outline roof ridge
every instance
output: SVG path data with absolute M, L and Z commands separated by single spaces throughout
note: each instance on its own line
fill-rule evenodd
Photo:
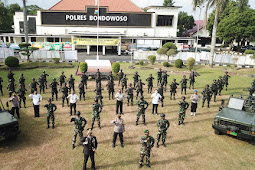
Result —
M 60 1 L 56 3 L 56 4 L 49 8 L 49 10 L 50 10 L 57 5 L 63 1 L 65 0 L 60 0 Z

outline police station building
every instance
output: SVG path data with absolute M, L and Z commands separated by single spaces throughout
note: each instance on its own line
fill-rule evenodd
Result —
M 27 16 L 28 24 L 29 42 L 31 42 L 33 46 L 40 48 L 52 48 L 55 50 L 78 50 L 78 52 L 85 52 L 89 55 L 94 53 L 97 49 L 97 43 L 99 44 L 99 51 L 101 55 L 110 54 L 116 54 L 121 55 L 124 50 L 138 49 L 145 50 L 155 50 L 160 47 L 166 42 L 184 43 L 191 44 L 193 39 L 177 37 L 177 27 L 179 7 L 174 6 L 170 7 L 158 6 L 151 6 L 147 7 L 145 12 L 139 7 L 134 4 L 131 0 L 100 0 L 100 5 L 99 12 L 94 0 L 62 0 L 47 10 L 41 10 L 37 12 L 37 15 L 31 15 Z M 25 41 L 24 32 L 23 12 L 16 12 L 14 18 L 14 33 L 8 33 L 0 34 L 1 41 L 11 44 L 18 44 Z M 97 31 L 97 25 L 99 20 L 99 28 Z M 100 39 L 97 41 L 97 35 Z

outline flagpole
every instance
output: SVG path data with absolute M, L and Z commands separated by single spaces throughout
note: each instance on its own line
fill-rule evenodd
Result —
M 99 0 L 97 0 L 98 10 L 97 24 L 97 60 L 99 60 L 99 54 L 98 56 L 99 48 Z

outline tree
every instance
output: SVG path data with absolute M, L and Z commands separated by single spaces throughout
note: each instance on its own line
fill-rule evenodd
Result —
M 178 31 L 177 35 L 178 37 L 182 37 L 184 32 L 187 30 L 194 28 L 192 27 L 195 26 L 194 21 L 194 19 L 192 15 L 189 16 L 186 12 L 180 11 L 178 15 L 178 23 L 177 27 L 179 31 Z
M 164 6 L 173 6 L 175 2 L 172 0 L 164 0 L 163 5 Z
M 38 10 L 42 9 L 38 6 L 36 5 L 30 5 L 28 6 L 27 7 L 27 14 L 30 15 L 36 15 Z
M 22 43 L 20 44 L 19 45 L 21 53 L 22 54 L 27 56 L 27 61 L 30 62 L 30 57 L 33 52 L 37 50 L 39 50 L 39 48 L 33 47 L 32 48 L 30 43 Z
M 159 48 L 157 51 L 158 54 L 161 55 L 167 55 L 168 59 L 167 58 L 167 62 L 169 62 L 169 57 L 174 55 L 177 54 L 177 49 L 176 51 L 177 47 L 175 46 L 176 45 L 170 42 L 168 42 L 166 43 L 161 47 L 163 48 Z

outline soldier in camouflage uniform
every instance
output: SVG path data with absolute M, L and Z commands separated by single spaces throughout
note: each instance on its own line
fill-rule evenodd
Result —
M 101 73 L 98 68 L 97 71 L 95 75 L 96 84 L 101 84 Z
M 18 81 L 20 82 L 18 83 L 22 85 L 22 88 L 25 88 L 25 79 L 22 72 L 21 74 Z
M 214 98 L 214 102 L 216 102 L 216 98 L 218 91 L 218 86 L 216 80 L 214 79 L 212 84 L 211 85 L 211 90 L 213 94 Z
M 161 118 L 162 119 L 158 120 L 157 125 L 159 129 L 158 128 L 157 139 L 157 148 L 159 148 L 159 144 L 161 136 L 162 136 L 162 142 L 164 147 L 166 147 L 165 143 L 168 127 L 169 129 L 170 124 L 168 120 L 166 119 L 165 118 L 165 114 L 162 113 L 160 116 Z
M 142 168 L 143 164 L 143 160 L 146 155 L 146 164 L 149 169 L 150 167 L 150 156 L 151 150 L 154 146 L 154 138 L 151 136 L 149 136 L 149 130 L 146 130 L 144 131 L 145 135 L 141 137 L 140 142 L 142 145 L 140 152 L 140 155 L 139 168 Z
M 128 77 L 127 79 L 125 74 L 124 77 L 121 79 L 122 91 L 123 94 L 123 90 L 124 88 L 127 89 L 127 83 Z
M 93 106 L 91 106 L 93 110 L 92 113 L 92 122 L 91 129 L 93 129 L 95 120 L 96 118 L 98 122 L 98 124 L 99 129 L 101 129 L 100 122 L 100 114 L 102 110 L 102 105 L 98 104 L 98 99 L 96 98 L 94 99 L 95 103 L 93 104 L 91 105 Z
M 255 91 L 255 80 L 253 80 L 251 84 L 251 86 L 248 90 L 250 95 L 252 96 Z
M 158 89 L 158 93 L 161 95 L 161 99 L 160 100 L 162 104 L 162 108 L 163 107 L 164 95 L 164 88 L 162 83 Z
M 64 107 L 64 102 L 66 98 L 68 108 L 69 106 L 69 102 L 67 96 L 68 98 L 68 93 L 70 89 L 69 86 L 68 88 L 66 83 L 63 84 L 65 85 L 58 90 L 61 91 L 63 93 L 62 98 L 62 107 Z
M 3 80 L 1 76 L 0 79 L 0 90 L 3 97 L 3 93 L 2 86 L 3 88 L 2 84 Z
M 125 92 L 127 93 L 127 97 L 128 103 L 127 101 L 127 106 L 129 106 L 129 102 L 131 102 L 131 106 L 133 106 L 133 90 L 136 90 L 132 87 L 132 83 L 130 83 L 129 86 Z
M 112 101 L 114 98 L 114 82 L 109 79 L 107 85 L 106 86 L 108 91 L 109 97 L 109 101 L 111 99 L 110 96 L 112 93 Z
M 63 74 L 61 74 L 59 79 L 60 83 L 60 87 L 62 87 L 62 86 L 65 82 L 66 75 L 65 77 L 64 72 L 61 73 Z
M 231 77 L 227 74 L 229 73 L 226 71 L 224 77 L 223 75 L 223 79 L 224 85 L 226 86 L 226 90 L 227 92 L 228 83 L 228 79 Z
M 189 78 L 190 82 L 189 90 L 191 87 L 192 85 L 192 89 L 194 89 L 195 77 L 197 77 L 197 76 L 193 70 L 192 73 L 191 73 Z
M 51 82 L 49 86 L 52 88 L 52 92 L 51 90 L 52 94 L 52 101 L 54 101 L 54 93 L 56 97 L 56 102 L 58 99 L 58 91 L 57 87 L 59 84 L 56 80 L 56 78 L 53 78 L 53 82 Z
M 119 78 L 118 85 L 119 86 L 122 79 L 123 79 L 124 73 L 122 70 L 122 68 L 117 74 Z
M 81 114 L 80 111 L 77 111 L 75 114 L 75 118 L 71 118 L 70 122 L 74 122 L 74 130 L 73 135 L 72 146 L 73 150 L 75 148 L 75 144 L 77 136 L 79 133 L 80 139 L 80 141 L 83 137 L 83 131 L 85 126 L 87 122 L 85 118 L 81 117 L 80 114 Z
M 68 78 L 69 89 L 70 87 L 70 91 L 71 93 L 71 88 L 75 93 L 75 87 L 74 89 L 75 83 L 75 79 L 74 79 L 72 74 L 71 73 L 69 80 Z
M 48 104 L 44 105 L 45 108 L 47 108 L 47 126 L 48 124 L 47 128 L 50 128 L 50 118 L 52 122 L 52 128 L 53 130 L 55 126 L 54 125 L 55 118 L 54 116 L 54 112 L 56 111 L 57 107 L 55 104 L 51 103 L 51 99 L 48 99 Z
M 81 100 L 82 95 L 85 102 L 85 89 L 83 81 L 81 79 L 81 81 L 78 86 L 79 90 L 80 98 L 80 102 Z
M 151 76 L 146 79 L 146 80 L 148 83 L 148 94 L 151 93 L 152 93 L 153 83 L 154 76 L 153 78 L 151 73 L 150 75 Z
M 162 81 L 161 81 L 164 88 L 165 85 L 165 90 L 166 92 L 168 81 L 169 80 L 167 80 L 169 76 L 167 73 L 167 71 L 165 71 L 162 76 Z
M 83 73 L 81 77 L 81 80 L 84 85 L 86 88 L 87 90 L 87 83 L 88 77 L 85 72 L 84 70 Z
M 37 91 L 37 85 L 39 85 L 38 82 L 35 81 L 35 78 L 32 78 L 32 81 L 29 86 L 31 87 L 31 93 L 34 93 L 34 91 Z
M 208 108 L 210 108 L 210 101 L 212 96 L 212 92 L 209 88 L 209 87 L 208 83 L 205 87 L 206 88 L 202 91 L 203 99 L 202 107 L 204 107 L 204 104 L 207 99 L 208 104 Z
M 27 88 L 26 90 L 22 84 L 20 84 L 18 90 L 17 88 L 17 93 L 20 99 L 19 102 L 20 109 L 21 107 L 22 109 L 21 104 L 21 99 L 23 101 L 24 107 L 25 109 L 26 107 L 26 99 L 25 94 L 27 90 Z
M 162 72 L 163 74 L 161 67 L 157 73 L 157 86 L 161 85 L 162 81 Z
M 99 84 L 96 85 L 96 89 L 93 91 L 96 93 L 96 97 L 99 101 L 100 99 L 100 103 L 103 107 L 103 102 L 102 101 L 103 97 L 102 94 L 102 90 L 104 90 L 101 86 L 100 82 Z
M 186 97 L 184 96 L 182 96 L 182 102 L 181 100 L 178 104 L 180 105 L 179 113 L 178 111 L 179 119 L 178 118 L 179 122 L 179 126 L 181 124 L 184 124 L 184 120 L 186 115 L 186 110 L 188 109 L 189 105 L 189 103 L 185 101 Z
M 173 81 L 170 85 L 170 100 L 172 100 L 172 95 L 174 100 L 175 100 L 175 97 L 177 86 L 178 85 L 180 84 L 176 83 L 176 79 L 173 79 Z
M 143 124 L 146 125 L 145 116 L 145 111 L 148 107 L 148 105 L 149 105 L 147 101 L 145 101 L 143 96 L 141 96 L 139 101 L 137 101 L 136 105 L 138 105 L 138 110 L 137 115 L 136 126 L 138 125 L 139 119 L 142 114 L 143 121 Z
M 186 75 L 184 75 L 182 80 L 180 81 L 181 87 L 181 94 L 183 94 L 183 90 L 185 95 L 186 95 L 187 84 L 188 78 L 187 80 Z
M 15 82 L 14 75 L 16 74 L 12 73 L 12 71 L 13 70 L 9 69 L 9 72 L 7 76 L 8 80 L 12 80 L 13 84 Z
M 12 79 L 9 79 L 9 85 L 8 83 L 7 88 L 9 92 L 9 97 L 11 97 L 13 92 L 15 92 L 15 85 Z
M 110 80 L 108 81 L 114 82 L 114 77 L 112 73 L 112 71 L 110 71 L 108 77 L 107 75 L 107 80 Z
M 224 83 L 222 77 L 223 76 L 219 76 L 219 78 L 217 82 L 218 88 L 218 92 L 220 97 L 221 95 L 221 91 L 222 91 L 224 87 Z
M 136 70 L 136 72 L 134 76 L 133 75 L 134 84 L 134 88 L 135 88 L 138 82 L 140 76 Z
M 43 74 L 41 75 L 46 88 L 47 90 L 47 76 L 50 76 L 44 72 L 46 71 L 43 71 Z
M 41 75 L 40 77 L 37 81 L 39 84 L 40 92 L 41 94 L 42 90 L 45 95 L 45 84 L 43 79 Z
M 139 92 L 142 97 L 143 95 L 143 85 L 145 85 L 142 81 L 140 78 L 136 86 L 137 95 L 136 98 L 137 99 L 139 95 Z

